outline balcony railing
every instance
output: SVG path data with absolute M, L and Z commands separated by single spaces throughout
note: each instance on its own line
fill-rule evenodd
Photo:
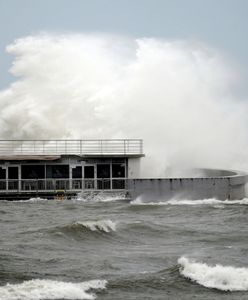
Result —
M 115 155 L 134 156 L 143 156 L 143 141 L 140 139 L 110 139 L 108 140 L 0 140 L 0 156 L 19 155 L 63 155 L 98 156 L 96 155 L 105 156 Z
M 0 180 L 0 193 L 12 193 L 33 192 L 41 192 L 74 191 L 79 192 L 85 190 L 122 190 L 126 189 L 128 179 L 124 178 L 100 179 L 89 179 L 83 178 L 85 179 L 38 179 L 6 180 Z

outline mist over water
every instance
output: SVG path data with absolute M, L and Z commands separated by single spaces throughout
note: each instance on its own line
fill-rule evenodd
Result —
M 247 153 L 248 146 L 247 131 L 247 104 L 237 99 L 234 92 L 239 73 L 215 50 L 201 43 L 145 38 L 136 39 L 128 37 L 99 34 L 54 34 L 44 33 L 18 39 L 6 48 L 14 58 L 11 72 L 17 80 L 0 93 L 0 138 L 11 139 L 98 138 L 144 138 L 146 157 L 143 162 L 143 176 L 161 176 L 170 174 L 174 168 L 183 169 L 195 167 L 228 168 L 245 170 L 248 166 Z

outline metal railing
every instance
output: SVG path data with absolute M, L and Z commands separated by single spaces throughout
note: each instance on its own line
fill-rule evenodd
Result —
M 0 140 L 0 155 L 65 155 L 67 154 L 78 155 L 143 155 L 143 141 L 140 139 L 105 139 L 103 140 Z
M 10 180 L 0 180 L 0 193 L 17 192 L 15 193 L 30 192 L 56 192 L 60 190 L 67 191 L 97 190 L 122 190 L 126 188 L 128 179 L 124 178 L 100 179 L 87 179 L 82 179 L 24 179 L 20 180 L 16 179 Z

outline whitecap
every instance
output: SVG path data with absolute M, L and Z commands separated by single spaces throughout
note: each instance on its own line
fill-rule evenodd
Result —
M 115 201 L 126 200 L 126 193 L 122 192 L 118 193 L 92 193 L 86 194 L 83 192 L 84 193 L 79 193 L 76 198 L 72 199 L 75 201 L 92 202 L 110 202 Z
M 88 293 L 89 290 L 94 289 L 105 289 L 107 281 L 103 280 L 95 280 L 78 283 L 67 282 L 48 280 L 32 279 L 34 280 L 26 281 L 20 284 L 8 284 L 4 286 L 0 287 L 0 300 L 47 300 L 45 299 L 54 300 L 58 299 L 79 300 L 87 299 L 92 300 L 97 297 L 92 293 Z
M 116 223 L 111 220 L 100 220 L 96 221 L 92 221 L 78 222 L 74 222 L 71 227 L 73 228 L 78 227 L 83 227 L 88 229 L 91 231 L 102 231 L 108 233 L 112 231 L 116 231 Z
M 205 287 L 209 288 L 213 288 L 225 291 L 248 291 L 248 268 L 239 268 L 231 266 L 223 266 L 219 264 L 212 266 L 205 263 L 198 262 L 189 259 L 185 257 L 181 257 L 177 260 L 180 265 L 180 274 L 189 279 Z

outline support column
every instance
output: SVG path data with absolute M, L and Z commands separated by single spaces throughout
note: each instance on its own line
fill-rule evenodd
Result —
M 21 165 L 19 165 L 18 168 L 18 189 L 20 192 L 21 188 L 21 182 L 22 184 L 21 179 L 22 181 L 21 174 Z
M 73 166 L 69 164 L 69 190 L 72 190 L 72 170 Z

